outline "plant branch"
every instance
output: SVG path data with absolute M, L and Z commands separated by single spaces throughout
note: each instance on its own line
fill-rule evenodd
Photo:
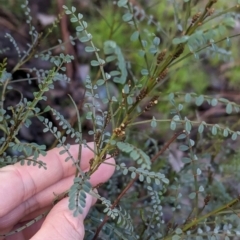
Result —
M 189 223 L 185 225 L 181 228 L 183 232 L 185 232 L 192 228 L 201 222 L 208 218 L 212 216 L 214 216 L 229 208 L 230 208 L 235 205 L 240 201 L 240 196 L 237 198 L 236 198 L 230 202 L 218 208 L 213 211 L 202 216 L 198 218 L 193 219 L 192 222 Z M 172 238 L 172 234 L 165 238 L 163 239 L 165 240 L 171 240 Z
M 169 140 L 168 141 L 164 146 L 151 160 L 152 163 L 156 161 L 158 157 L 164 153 L 171 144 L 172 143 L 176 140 L 179 135 L 183 133 L 183 131 L 180 132 L 176 133 L 175 133 L 173 137 Z M 121 199 L 132 186 L 137 179 L 138 179 L 139 175 L 138 173 L 135 178 L 131 180 L 120 194 L 114 202 L 111 207 L 111 209 L 114 209 L 117 205 Z M 109 216 L 105 216 L 104 220 L 102 222 L 97 229 L 95 234 L 93 238 L 93 240 L 95 240 L 97 239 L 99 234 L 103 227 L 105 225 L 109 218 Z

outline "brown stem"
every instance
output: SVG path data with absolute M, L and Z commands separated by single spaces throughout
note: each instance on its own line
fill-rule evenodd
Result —
M 67 24 L 67 16 L 64 14 L 61 19 L 60 22 L 61 31 L 63 42 L 65 42 L 65 54 L 67 54 L 74 55 L 74 51 L 72 46 L 70 42 L 69 41 L 69 37 L 70 35 Z M 73 73 L 73 67 L 74 61 L 70 63 L 71 64 L 67 63 L 65 64 L 66 68 L 66 75 L 71 79 L 72 79 L 74 74 Z M 63 10 L 62 6 L 65 5 L 65 0 L 58 0 L 57 2 L 58 10 L 59 14 L 61 14 Z M 74 59 L 76 59 L 75 57 Z
M 117 205 L 121 199 L 125 194 L 132 186 L 137 179 L 139 178 L 139 174 L 136 174 L 136 177 L 130 181 L 127 185 L 114 202 L 111 207 L 111 209 L 114 209 Z M 175 133 L 173 137 L 169 140 L 168 141 L 164 146 L 151 160 L 151 162 L 153 162 L 157 160 L 157 158 L 165 152 L 168 147 L 169 149 L 170 144 L 174 142 L 179 135 L 183 133 L 183 131 L 180 132 L 176 133 Z M 108 221 L 109 217 L 110 216 L 105 216 L 104 220 L 102 222 L 97 229 L 95 234 L 93 238 L 93 240 L 95 240 L 97 239 L 100 232 L 107 221 Z
M 180 132 L 174 134 L 174 135 L 164 146 L 151 160 L 151 162 L 155 162 L 159 156 L 161 156 L 166 150 L 170 145 L 171 143 L 175 141 L 178 136 L 183 133 L 184 133 L 184 131 L 180 131 Z

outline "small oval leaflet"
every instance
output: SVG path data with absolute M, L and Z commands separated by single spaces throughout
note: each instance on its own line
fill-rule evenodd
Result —
M 154 128 L 158 125 L 157 124 L 155 117 L 153 116 L 151 123 L 151 127 Z
M 203 192 L 204 191 L 204 187 L 201 185 L 199 188 L 199 192 Z
M 84 36 L 79 39 L 82 43 L 87 42 L 91 40 L 91 37 L 89 36 Z
M 178 105 L 178 109 L 180 112 L 183 108 L 183 105 L 181 104 Z
M 134 104 L 133 103 L 133 98 L 129 96 L 127 96 L 127 103 L 130 105 Z
M 131 178 L 134 179 L 136 176 L 136 172 L 132 172 L 131 174 Z
M 186 145 L 180 145 L 179 148 L 179 150 L 184 151 L 186 151 L 190 148 Z
M 168 96 L 169 101 L 170 100 L 174 100 L 174 96 L 175 98 L 174 93 L 170 93 Z
M 177 129 L 176 128 L 176 122 L 175 121 L 171 121 L 170 125 L 170 129 L 173 130 Z
M 189 194 L 189 198 L 191 199 L 195 199 L 196 195 L 196 194 L 197 193 L 193 192 Z
M 191 122 L 188 120 L 185 122 L 185 129 L 189 134 L 192 128 Z
M 175 230 L 176 234 L 181 234 L 182 232 L 183 231 L 179 228 L 178 228 Z
M 128 0 L 119 0 L 117 4 L 118 4 L 119 7 L 124 7 L 128 2 Z
M 99 66 L 101 64 L 96 60 L 92 60 L 91 62 L 91 66 Z
M 71 11 L 72 9 L 72 13 L 74 13 L 76 11 L 76 7 L 72 6 Z
M 91 46 L 86 46 L 85 49 L 86 52 L 95 52 L 97 50 Z
M 132 20 L 133 16 L 133 14 L 129 13 L 127 13 L 122 16 L 123 21 L 128 22 Z
M 155 46 L 151 46 L 149 49 L 149 53 L 154 54 L 155 54 L 159 51 L 158 50 Z
M 225 128 L 223 132 L 223 136 L 225 137 L 229 137 L 228 136 L 229 133 L 227 128 Z
M 197 96 L 195 102 L 197 106 L 203 105 L 201 104 L 204 102 L 204 98 L 203 95 L 200 95 L 198 98 Z
M 73 17 L 69 20 L 73 23 L 78 21 L 78 18 L 74 17 Z
M 78 13 L 78 18 L 80 21 L 83 17 L 84 16 L 80 13 Z
M 204 125 L 201 123 L 198 128 L 198 131 L 200 134 L 203 133 L 204 129 Z
M 214 99 L 211 100 L 211 104 L 212 106 L 216 106 L 218 104 L 218 100 L 214 98 Z
M 191 139 L 189 140 L 191 147 L 195 145 L 195 141 Z
M 226 107 L 226 112 L 227 114 L 231 114 L 233 110 L 232 105 L 231 103 L 228 103 Z
M 214 125 L 212 128 L 212 132 L 211 130 L 212 134 L 213 135 L 217 135 L 217 127 Z
M 236 140 L 237 138 L 237 133 L 235 132 L 233 133 L 231 138 L 233 139 L 231 140 Z
M 135 33 L 134 31 L 130 38 L 131 41 L 135 41 L 138 40 L 139 36 L 139 31 L 135 31 Z
M 186 94 L 184 99 L 186 103 L 190 103 L 191 102 L 191 98 L 192 98 L 190 94 L 188 93 Z
M 178 140 L 185 139 L 186 138 L 186 134 L 180 134 L 177 138 Z
M 128 169 L 126 167 L 123 171 L 123 175 L 127 175 L 128 171 Z
M 157 46 L 160 44 L 160 38 L 158 37 L 154 37 L 153 42 L 154 45 Z
M 97 80 L 97 85 L 100 86 L 104 84 L 106 82 L 102 79 L 98 79 L 100 80 Z

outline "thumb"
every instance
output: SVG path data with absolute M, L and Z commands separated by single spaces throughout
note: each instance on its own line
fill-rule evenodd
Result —
M 30 240 L 40 240 L 44 239 L 59 240 L 64 240 L 69 239 L 67 240 L 83 239 L 85 233 L 83 221 L 88 213 L 90 208 L 97 200 L 87 193 L 86 201 L 86 205 L 84 209 L 82 214 L 80 214 L 76 217 L 74 217 L 72 212 L 68 208 L 68 198 L 65 198 L 55 205 L 46 218 L 42 225 L 40 229 Z

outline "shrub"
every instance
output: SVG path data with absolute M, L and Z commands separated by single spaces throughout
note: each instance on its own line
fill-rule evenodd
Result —
M 239 120 L 227 118 L 210 119 L 209 123 L 194 113 L 202 108 L 211 108 L 224 107 L 227 116 L 239 113 L 239 104 L 218 94 L 205 94 L 209 79 L 209 72 L 204 72 L 202 65 L 226 63 L 233 61 L 230 49 L 231 40 L 239 36 L 231 31 L 239 17 L 237 11 L 239 7 L 237 3 L 228 8 L 226 3 L 220 3 L 215 0 L 201 1 L 172 1 L 161 3 L 153 11 L 157 19 L 129 0 L 120 0 L 109 5 L 116 11 L 117 24 L 110 23 L 110 37 L 102 36 L 106 41 L 95 45 L 94 36 L 88 30 L 88 24 L 74 6 L 63 8 L 75 29 L 75 36 L 68 40 L 74 45 L 79 40 L 90 58 L 91 74 L 84 79 L 85 91 L 83 109 L 79 110 L 74 100 L 70 97 L 78 116 L 78 125 L 75 129 L 62 113 L 47 104 L 46 93 L 51 92 L 59 81 L 71 81 L 66 74 L 66 65 L 73 60 L 73 56 L 64 53 L 54 54 L 55 46 L 43 52 L 40 47 L 64 15 L 59 15 L 52 27 L 39 34 L 31 23 L 32 19 L 27 2 L 22 5 L 29 25 L 29 33 L 32 40 L 26 51 L 22 50 L 12 35 L 5 34 L 18 54 L 18 63 L 11 69 L 5 56 L 7 49 L 1 49 L 0 79 L 1 89 L 0 111 L 1 131 L 0 164 L 4 166 L 18 162 L 25 164 L 47 168 L 46 164 L 40 160 L 50 147 L 33 142 L 20 141 L 19 132 L 24 126 L 28 128 L 37 120 L 42 124 L 45 135 L 50 133 L 57 139 L 57 147 L 65 148 L 59 154 L 68 153 L 67 161 L 73 159 L 68 150 L 71 142 L 87 145 L 82 124 L 87 121 L 92 125 L 87 138 L 93 140 L 95 156 L 90 165 L 90 170 L 84 174 L 76 168 L 76 175 L 73 185 L 69 190 L 69 206 L 75 216 L 81 213 L 86 192 L 95 195 L 101 204 L 95 205 L 86 221 L 86 239 L 183 239 L 228 239 L 239 236 L 239 219 L 235 209 L 240 199 L 225 178 L 229 172 L 237 174 L 239 152 L 232 147 L 240 134 L 238 130 Z M 52 68 L 47 70 L 34 67 L 28 67 L 27 81 L 31 84 L 36 76 L 38 89 L 32 92 L 32 99 L 23 95 L 14 84 L 20 80 L 14 80 L 14 74 L 33 58 L 51 62 Z M 108 154 L 115 157 L 117 161 L 115 174 L 99 194 L 93 191 L 88 179 L 106 159 Z M 17 104 L 6 106 L 7 94 L 16 91 L 22 96 Z M 64 48 L 65 42 L 59 41 L 59 46 Z M 109 13 L 105 19 L 108 24 L 108 18 L 112 18 Z M 121 31 L 114 35 L 120 25 Z M 49 113 L 54 117 L 54 121 L 49 118 Z

